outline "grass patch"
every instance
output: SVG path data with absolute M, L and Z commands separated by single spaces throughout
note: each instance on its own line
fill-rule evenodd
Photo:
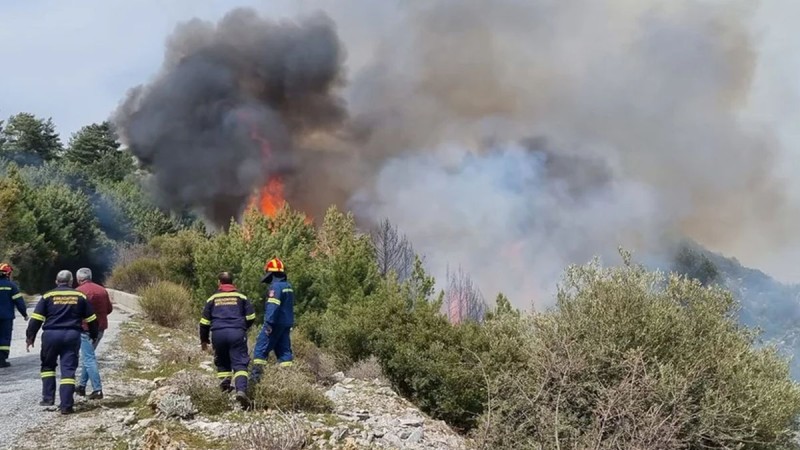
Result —
M 264 374 L 260 383 L 250 387 L 250 396 L 256 409 L 269 409 L 285 411 L 299 411 L 319 413 L 332 412 L 334 405 L 314 384 L 314 377 L 299 365 L 285 368 L 268 365 L 264 369 Z
M 372 356 L 370 358 L 356 362 L 351 368 L 346 371 L 345 375 L 347 377 L 361 380 L 370 381 L 377 379 L 385 380 L 385 376 L 379 362 L 376 357 Z
M 229 450 L 230 448 L 227 443 L 219 440 L 210 438 L 202 433 L 189 429 L 177 422 L 170 421 L 165 423 L 164 426 L 170 438 L 174 441 L 182 441 L 191 449 L 205 450 L 210 449 Z
M 310 440 L 309 430 L 297 421 L 281 414 L 270 421 L 258 421 L 243 427 L 233 436 L 230 449 L 235 450 L 249 450 L 253 449 L 274 450 L 299 450 L 307 447 Z
M 151 380 L 163 377 L 169 377 L 182 370 L 196 370 L 203 361 L 210 360 L 210 356 L 202 352 L 194 343 L 193 336 L 183 330 L 167 328 L 147 322 L 129 322 L 124 324 L 120 333 L 119 342 L 121 347 L 127 358 L 122 365 L 121 372 L 123 377 Z M 150 346 L 157 349 L 159 353 L 155 357 Z
M 183 374 L 177 379 L 172 380 L 172 383 L 177 384 L 180 393 L 190 396 L 192 403 L 199 412 L 206 415 L 213 416 L 221 414 L 231 410 L 231 399 L 230 395 L 221 391 L 216 378 L 212 378 L 212 375 L 196 372 L 188 372 Z

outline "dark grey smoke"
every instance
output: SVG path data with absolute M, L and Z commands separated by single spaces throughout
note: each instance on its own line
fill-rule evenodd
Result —
M 181 25 L 168 42 L 163 71 L 154 81 L 131 93 L 117 117 L 128 146 L 153 172 L 160 195 L 174 206 L 195 206 L 218 226 L 238 215 L 252 191 L 277 171 L 285 181 L 289 203 L 316 217 L 332 202 L 353 209 L 364 224 L 387 217 L 410 238 L 438 280 L 444 280 L 447 266 L 460 266 L 473 275 L 488 299 L 503 290 L 518 307 L 544 302 L 565 265 L 597 255 L 615 259 L 618 244 L 650 255 L 662 251 L 665 238 L 684 234 L 720 252 L 735 249 L 742 259 L 767 254 L 791 239 L 800 208 L 786 199 L 786 189 L 772 172 L 780 155 L 771 130 L 746 121 L 740 114 L 748 100 L 758 56 L 749 27 L 754 6 L 751 0 L 554 1 L 546 0 L 441 0 L 395 3 L 360 0 L 318 0 L 336 21 L 351 53 L 349 83 L 343 83 L 344 51 L 331 20 L 322 14 L 296 22 L 274 23 L 248 10 L 235 10 L 217 24 L 194 21 Z M 270 158 L 249 133 L 253 121 L 272 146 Z
M 292 147 L 303 135 L 337 126 L 345 116 L 341 100 L 333 92 L 340 80 L 343 53 L 332 21 L 320 13 L 295 22 L 276 22 L 260 17 L 253 9 L 235 9 L 216 24 L 195 20 L 179 25 L 168 41 L 162 72 L 151 82 L 132 90 L 117 112 L 115 120 L 123 140 L 145 168 L 152 172 L 158 197 L 172 208 L 195 208 L 215 226 L 224 226 L 240 215 L 254 189 L 262 185 L 271 174 L 292 171 Z

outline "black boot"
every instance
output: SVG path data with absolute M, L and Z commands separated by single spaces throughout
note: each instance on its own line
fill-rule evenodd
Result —
M 4 360 L 0 360 L 0 368 L 6 368 L 11 366 L 11 365 L 7 360 L 3 359 Z
M 89 400 L 96 400 L 103 399 L 103 394 L 102 390 L 95 390 L 97 391 L 93 391 L 88 397 Z
M 250 409 L 251 403 L 245 392 L 239 390 L 236 394 L 236 399 L 240 404 L 244 410 Z
M 73 407 L 70 407 L 62 409 L 60 411 L 62 415 L 65 415 L 74 413 L 74 411 Z
M 75 394 L 82 397 L 86 395 L 86 386 L 77 386 L 75 390 Z
M 40 400 L 39 406 L 53 406 L 54 404 L 54 400 L 42 400 L 41 402 Z
M 259 383 L 263 373 L 263 366 L 261 365 L 254 365 L 250 373 L 250 383 L 254 384 L 258 384 Z

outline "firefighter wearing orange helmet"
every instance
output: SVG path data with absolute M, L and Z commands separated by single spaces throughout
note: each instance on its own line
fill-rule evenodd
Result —
M 252 373 L 254 381 L 258 383 L 270 352 L 274 351 L 280 367 L 292 366 L 293 356 L 291 348 L 290 333 L 294 323 L 294 295 L 292 286 L 288 281 L 283 262 L 277 258 L 268 260 L 265 266 L 265 275 L 260 282 L 268 284 L 268 291 L 266 302 L 263 327 L 256 341 L 253 360 L 254 366 Z
M 13 325 L 13 321 L 15 317 L 15 306 L 26 322 L 28 319 L 26 305 L 16 284 L 11 279 L 11 275 L 14 269 L 7 263 L 0 263 L 0 368 L 10 366 L 7 360 L 9 356 Z

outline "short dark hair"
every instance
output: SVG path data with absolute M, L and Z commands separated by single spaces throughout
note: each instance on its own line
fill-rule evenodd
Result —
M 218 279 L 221 284 L 232 284 L 233 282 L 233 275 L 227 271 L 223 271 L 218 275 Z

